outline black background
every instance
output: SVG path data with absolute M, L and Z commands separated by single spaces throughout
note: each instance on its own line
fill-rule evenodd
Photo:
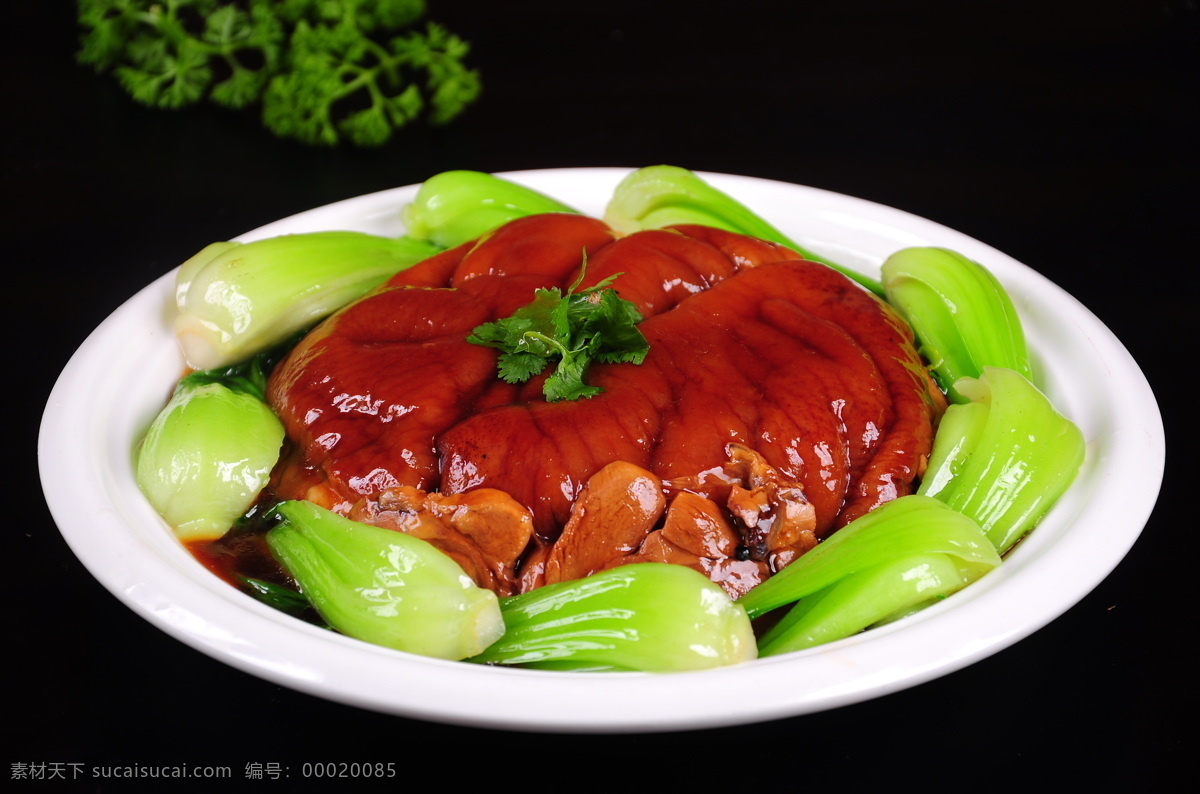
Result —
M 378 151 L 314 149 L 272 137 L 250 115 L 200 108 L 170 113 L 138 107 L 110 80 L 74 63 L 78 32 L 71 2 L 12 3 L 4 28 L 4 261 L 9 324 L 5 438 L 10 438 L 3 561 L 8 640 L 4 654 L 6 765 L 33 763 L 232 765 L 239 773 L 248 762 L 394 761 L 404 778 L 388 788 L 418 785 L 409 775 L 431 766 L 436 787 L 606 789 L 663 778 L 675 785 L 863 789 L 886 785 L 992 791 L 1035 783 L 1162 791 L 1192 753 L 1181 728 L 1196 712 L 1195 662 L 1187 639 L 1194 625 L 1196 524 L 1186 466 L 1193 448 L 1198 76 L 1200 17 L 1194 0 L 997 2 L 810 0 L 721 4 L 630 2 L 432 2 L 429 15 L 470 41 L 486 89 L 480 101 L 446 129 L 412 128 Z M 442 170 L 648 165 L 662 163 L 797 182 L 862 197 L 933 219 L 999 248 L 1066 287 L 1114 330 L 1141 364 L 1159 398 L 1166 422 L 1169 464 L 1157 510 L 1129 556 L 1101 585 L 1058 620 L 1013 647 L 962 671 L 872 702 L 766 724 L 656 735 L 583 736 L 515 733 L 449 726 L 377 714 L 292 692 L 230 668 L 168 637 L 129 611 L 90 577 L 64 544 L 45 507 L 36 470 L 37 423 L 56 374 L 90 331 L 139 288 L 204 246 L 312 206 L 422 180 Z M 255 790 L 295 790 L 295 779 L 247 783 Z M 77 790 L 126 790 L 110 781 L 79 780 Z M 30 780 L 20 790 L 49 789 Z

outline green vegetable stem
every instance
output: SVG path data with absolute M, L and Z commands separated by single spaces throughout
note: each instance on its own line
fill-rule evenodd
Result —
M 754 659 L 757 653 L 751 624 L 744 610 L 707 577 L 686 566 L 663 563 L 638 563 L 605 570 L 580 579 L 552 584 L 501 601 L 506 631 L 502 638 L 470 662 L 560 670 L 669 672 L 712 668 Z
M 881 266 L 887 299 L 912 326 L 920 344 L 920 349 L 951 402 L 964 402 L 968 399 L 957 391 L 956 382 L 963 377 L 978 378 L 985 366 L 1006 367 L 1032 380 L 1028 350 L 1020 319 L 1007 293 L 991 272 L 978 263 L 956 252 L 937 247 L 910 247 L 892 254 Z
M 1074 481 L 1085 455 L 1086 444 L 1080 428 L 1055 410 L 1050 401 L 1024 376 L 1010 369 L 985 367 L 980 378 L 960 379 L 954 386 L 970 403 L 951 405 L 942 419 L 919 494 L 935 498 L 976 521 L 999 553 L 1005 553 L 1036 524 Z
M 929 497 L 912 495 L 893 500 L 849 524 L 738 600 L 752 619 L 787 604 L 795 604 L 759 641 L 760 657 L 803 649 L 847 637 L 872 626 L 909 614 L 960 590 L 1000 564 L 1000 557 L 977 525 L 966 516 Z
M 183 108 L 206 100 L 227 108 L 261 107 L 263 124 L 277 135 L 316 145 L 333 145 L 344 142 L 360 146 L 379 146 L 391 138 L 395 130 L 423 116 L 432 124 L 444 124 L 459 115 L 480 93 L 479 74 L 463 64 L 470 46 L 435 22 L 415 30 L 426 10 L 424 0 L 147 0 L 79 0 L 78 23 L 84 29 L 78 59 L 101 73 L 112 72 L 134 100 L 154 108 Z
M 244 378 L 223 379 L 211 373 L 197 373 L 181 379 L 168 403 L 156 417 L 136 454 L 136 481 L 153 507 L 183 540 L 213 539 L 222 536 L 251 506 L 267 482 L 280 453 L 285 431 L 280 421 L 263 401 L 259 386 Z
M 279 236 L 247 243 L 221 242 L 208 245 L 182 265 L 176 278 L 176 334 L 188 364 L 196 369 L 210 369 L 234 363 L 277 344 L 363 294 L 392 275 L 437 252 L 435 245 L 406 238 L 396 239 L 356 232 L 329 231 Z
M 710 185 L 690 170 L 674 166 L 660 165 L 638 169 L 627 176 L 618 184 L 605 210 L 605 219 L 613 228 L 625 233 L 680 224 L 700 224 L 738 233 L 781 244 L 791 249 L 807 259 L 824 263 L 878 294 L 883 295 L 882 286 L 876 280 L 817 255 L 801 246 L 735 199 Z
M 409 236 L 431 242 L 444 248 L 449 248 L 477 238 L 512 220 L 529 215 L 552 212 L 577 212 L 572 208 L 541 193 L 488 173 L 465 170 L 456 170 L 437 174 L 423 182 L 412 202 L 403 208 L 402 215 Z
M 498 639 L 505 629 L 496 595 L 489 590 L 478 587 L 452 559 L 425 541 L 399 532 L 352 521 L 309 502 L 287 500 L 275 508 L 283 521 L 266 535 L 269 548 L 329 626 L 353 638 L 410 653 L 452 660 L 476 655 Z

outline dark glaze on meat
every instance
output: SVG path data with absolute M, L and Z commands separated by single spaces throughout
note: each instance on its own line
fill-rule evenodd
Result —
M 290 445 L 271 486 L 278 498 L 306 498 L 344 512 L 362 499 L 401 485 L 450 495 L 486 487 L 502 490 L 530 509 L 539 546 L 557 538 L 588 478 L 610 463 L 622 460 L 651 471 L 669 487 L 683 488 L 726 462 L 730 443 L 756 450 L 782 478 L 799 484 L 815 509 L 818 538 L 884 502 L 909 492 L 931 446 L 933 406 L 909 329 L 887 305 L 837 272 L 776 245 L 706 227 L 684 226 L 618 237 L 603 222 L 582 216 L 555 213 L 517 220 L 476 243 L 449 250 L 405 272 L 323 323 L 278 367 L 271 380 L 268 398 L 285 423 Z M 470 330 L 530 302 L 537 287 L 570 287 L 578 277 L 586 251 L 585 287 L 619 272 L 614 288 L 642 311 L 650 351 L 643 365 L 593 365 L 587 380 L 605 391 L 590 399 L 549 404 L 541 397 L 541 378 L 522 385 L 505 384 L 496 375 L 497 351 L 465 342 Z

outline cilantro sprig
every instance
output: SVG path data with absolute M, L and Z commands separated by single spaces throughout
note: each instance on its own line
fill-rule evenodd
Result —
M 611 285 L 618 273 L 593 286 L 580 290 L 578 280 L 564 296 L 558 287 L 537 289 L 532 302 L 518 309 L 508 317 L 476 327 L 467 338 L 468 342 L 501 350 L 498 362 L 498 375 L 508 383 L 522 383 L 541 373 L 551 362 L 557 362 L 553 371 L 544 382 L 543 395 L 551 402 L 593 397 L 603 390 L 585 382 L 586 371 L 592 362 L 641 364 L 650 346 L 636 325 L 644 319 L 633 303 L 619 297 Z
M 78 0 L 78 23 L 83 30 L 78 59 L 98 72 L 112 73 L 134 100 L 151 107 L 177 109 L 207 101 L 231 109 L 259 108 L 264 126 L 278 136 L 316 145 L 378 146 L 390 140 L 395 130 L 422 117 L 435 126 L 454 119 L 480 92 L 479 74 L 464 64 L 470 45 L 434 22 L 416 28 L 426 9 L 425 0 Z

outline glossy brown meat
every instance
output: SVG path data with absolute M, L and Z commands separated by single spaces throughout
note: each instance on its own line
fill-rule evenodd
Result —
M 711 499 L 688 491 L 681 491 L 672 498 L 661 528 L 649 534 L 635 554 L 612 560 L 607 567 L 638 562 L 658 562 L 688 566 L 704 574 L 721 586 L 735 599 L 770 577 L 771 569 L 765 561 L 739 558 L 739 553 L 744 541 L 722 508 Z
M 758 453 L 738 443 L 727 444 L 728 459 L 721 468 L 707 470 L 697 477 L 675 479 L 666 488 L 669 502 L 661 526 L 648 534 L 634 553 L 622 552 L 609 545 L 611 558 L 604 567 L 639 562 L 661 562 L 692 567 L 723 587 L 735 599 L 816 546 L 815 510 L 798 483 L 788 482 Z M 581 497 L 562 536 L 554 545 L 555 554 L 569 535 Z
M 293 498 L 304 498 L 343 511 L 363 496 L 401 485 L 436 490 L 441 480 L 435 439 L 481 404 L 513 400 L 517 390 L 496 378 L 496 351 L 467 343 L 464 338 L 479 324 L 507 315 L 529 301 L 536 288 L 574 280 L 583 254 L 611 242 L 614 234 L 600 221 L 573 215 L 547 215 L 510 224 L 477 245 L 469 244 L 447 251 L 399 274 L 373 294 L 339 312 L 308 335 L 271 376 L 268 399 L 286 425 L 291 446 L 276 472 L 275 493 Z
M 605 466 L 588 480 L 572 507 L 571 514 L 546 561 L 544 583 L 549 584 L 585 577 L 638 550 L 660 520 L 666 508 L 666 499 L 661 481 L 649 471 L 624 461 L 616 461 Z
M 282 498 L 309 498 L 343 511 L 362 498 L 399 485 L 454 495 L 485 487 L 502 490 L 530 509 L 541 549 L 559 535 L 587 479 L 610 463 L 621 460 L 647 469 L 673 488 L 725 463 L 730 442 L 755 450 L 786 482 L 798 484 L 815 512 L 815 535 L 822 536 L 855 516 L 908 491 L 932 440 L 930 396 L 908 329 L 887 306 L 840 274 L 775 245 L 703 227 L 643 232 L 619 239 L 600 221 L 573 215 L 547 215 L 518 220 L 476 244 L 453 249 L 413 268 L 324 323 L 297 348 L 272 377 L 268 397 L 284 421 L 293 448 L 277 470 L 273 490 Z M 525 305 L 539 286 L 570 287 L 587 251 L 586 286 L 618 272 L 617 292 L 640 307 L 650 351 L 643 365 L 594 365 L 587 379 L 605 391 L 592 399 L 552 404 L 541 398 L 539 378 L 519 387 L 503 383 L 495 376 L 496 351 L 465 342 L 470 329 Z M 545 563 L 545 554 L 531 550 L 526 568 Z
M 516 567 L 532 536 L 532 517 L 528 510 L 504 493 L 493 489 L 477 489 L 467 493 L 450 495 L 425 492 L 409 486 L 401 486 L 361 499 L 350 508 L 347 515 L 353 520 L 402 532 L 427 541 L 455 560 L 476 583 L 501 595 L 510 595 L 516 592 Z

